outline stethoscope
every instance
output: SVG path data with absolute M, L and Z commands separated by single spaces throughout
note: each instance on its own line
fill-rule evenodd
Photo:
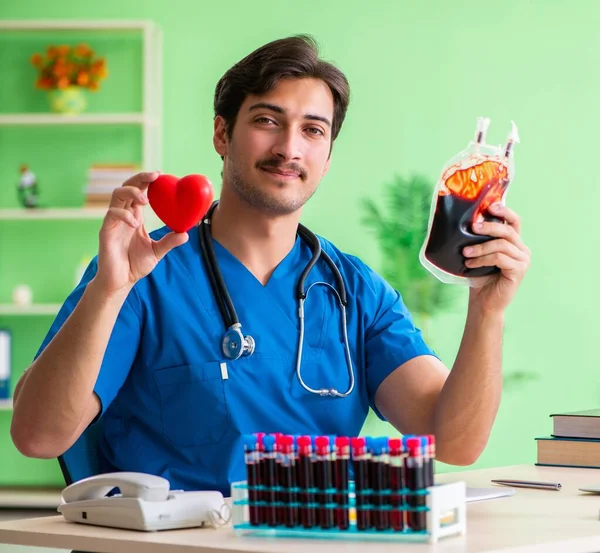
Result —
M 322 248 L 317 236 L 299 223 L 297 233 L 310 247 L 313 255 L 299 277 L 296 287 L 296 295 L 298 302 L 298 315 L 300 323 L 296 364 L 296 375 L 303 388 L 309 392 L 322 396 L 339 397 L 347 397 L 353 391 L 355 380 L 347 332 L 347 318 L 346 309 L 347 301 L 346 288 L 339 270 L 330 257 Z M 310 291 L 316 285 L 323 285 L 330 289 L 337 298 L 341 313 L 344 344 L 350 384 L 346 392 L 342 393 L 333 388 L 313 389 L 302 380 L 301 369 L 304 335 L 304 304 Z M 254 353 L 256 346 L 255 340 L 249 335 L 244 336 L 241 325 L 219 268 L 213 246 L 210 226 L 213 212 L 219 201 L 215 201 L 198 227 L 202 257 L 205 265 L 210 283 L 226 329 L 222 339 L 222 352 L 228 359 L 236 360 L 243 356 L 249 356 Z M 305 292 L 305 279 L 320 257 L 325 260 L 334 275 L 336 286 L 323 282 L 314 282 Z

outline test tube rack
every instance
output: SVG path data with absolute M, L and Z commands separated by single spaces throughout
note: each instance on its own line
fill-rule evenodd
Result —
M 249 510 L 248 486 L 246 481 L 232 483 L 231 490 L 233 508 L 232 517 L 233 528 L 236 535 L 243 536 L 313 538 L 345 540 L 437 543 L 440 538 L 466 534 L 466 487 L 463 481 L 445 484 L 437 484 L 419 492 L 426 495 L 426 506 L 415 508 L 426 510 L 426 530 L 415 531 L 410 529 L 399 531 L 370 529 L 358 531 L 355 524 L 355 513 L 356 503 L 353 482 L 350 482 L 348 507 L 350 511 L 350 528 L 344 531 L 337 528 L 325 529 L 316 527 L 307 529 L 300 527 L 289 528 L 284 526 L 250 525 Z M 402 511 L 412 509 L 406 505 L 401 507 Z

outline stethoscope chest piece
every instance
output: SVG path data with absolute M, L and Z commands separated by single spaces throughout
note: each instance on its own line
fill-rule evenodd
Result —
M 249 335 L 244 337 L 241 330 L 241 325 L 238 323 L 233 325 L 224 333 L 222 343 L 222 350 L 224 355 L 229 359 L 236 360 L 243 356 L 251 356 L 255 349 L 255 340 Z
M 296 297 L 298 301 L 298 315 L 300 320 L 296 361 L 296 373 L 301 386 L 307 391 L 314 394 L 336 398 L 345 398 L 351 394 L 355 385 L 355 380 L 347 329 L 346 306 L 348 302 L 344 280 L 338 268 L 328 254 L 322 250 L 319 238 L 303 226 L 298 224 L 298 235 L 310 245 L 312 257 L 301 273 L 296 285 Z M 302 378 L 301 369 L 304 340 L 304 303 L 310 289 L 317 284 L 321 284 L 333 292 L 339 302 L 345 355 L 349 378 L 349 385 L 347 391 L 342 393 L 333 388 L 314 389 L 307 385 Z M 210 226 L 212 214 L 218 203 L 214 202 L 199 226 L 199 239 L 207 274 L 226 329 L 221 342 L 221 347 L 224 357 L 235 360 L 254 354 L 256 344 L 254 339 L 248 335 L 244 336 L 241 324 L 219 268 L 213 246 Z M 328 265 L 336 281 L 335 287 L 325 282 L 315 282 L 305 289 L 305 282 L 308 274 L 320 258 Z

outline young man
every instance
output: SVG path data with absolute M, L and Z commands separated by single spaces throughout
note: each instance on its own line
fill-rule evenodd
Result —
M 214 248 L 214 263 L 208 264 L 202 251 L 199 228 L 179 235 L 163 228 L 149 236 L 144 229 L 141 208 L 147 203 L 146 190 L 158 173 L 141 173 L 115 191 L 100 233 L 99 254 L 61 310 L 37 356 L 17 386 L 11 434 L 18 449 L 27 456 L 50 458 L 61 455 L 90 424 L 103 424 L 98 455 L 103 469 L 147 472 L 165 476 L 175 488 L 229 490 L 229 482 L 244 477 L 241 435 L 252 432 L 358 435 L 370 405 L 402 433 L 435 433 L 439 460 L 464 466 L 475 461 L 485 446 L 501 397 L 501 348 L 504 313 L 529 265 L 529 253 L 519 236 L 519 218 L 509 209 L 499 206 L 493 211 L 508 224 L 486 223 L 476 231 L 496 238 L 465 253 L 469 267 L 497 266 L 502 270 L 479 288 L 470 290 L 467 321 L 460 349 L 451 373 L 424 343 L 398 293 L 357 258 L 341 252 L 323 238 L 318 240 L 341 274 L 339 281 L 322 256 L 307 275 L 304 290 L 321 281 L 327 284 L 311 288 L 300 324 L 296 285 L 313 252 L 308 241 L 298 235 L 301 210 L 329 168 L 332 145 L 342 125 L 349 99 L 348 83 L 340 70 L 319 60 L 314 44 L 304 36 L 268 43 L 232 67 L 217 84 L 215 96 L 214 148 L 224 161 L 221 199 L 204 231 L 205 249 Z M 256 347 L 251 355 L 226 355 L 222 336 L 232 321 L 224 325 L 219 298 L 212 289 L 209 271 L 219 270 L 246 335 Z M 347 292 L 346 330 L 336 293 Z

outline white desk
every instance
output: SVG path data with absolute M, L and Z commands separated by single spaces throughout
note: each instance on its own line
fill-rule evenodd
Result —
M 436 480 L 446 482 L 463 480 L 471 487 L 490 487 L 491 478 L 510 478 L 555 481 L 562 482 L 562 491 L 518 489 L 515 496 L 471 504 L 467 506 L 467 536 L 445 538 L 435 545 L 421 544 L 346 541 L 246 538 L 236 537 L 230 528 L 181 530 L 146 533 L 87 526 L 64 521 L 61 516 L 7 522 L 0 524 L 0 543 L 90 551 L 102 553 L 221 553 L 236 551 L 246 552 L 327 553 L 338 550 L 347 553 L 381 552 L 460 553 L 498 552 L 525 553 L 600 553 L 600 496 L 588 495 L 578 491 L 579 486 L 600 482 L 600 470 L 588 469 L 568 469 L 530 466 L 515 466 L 439 475 Z

